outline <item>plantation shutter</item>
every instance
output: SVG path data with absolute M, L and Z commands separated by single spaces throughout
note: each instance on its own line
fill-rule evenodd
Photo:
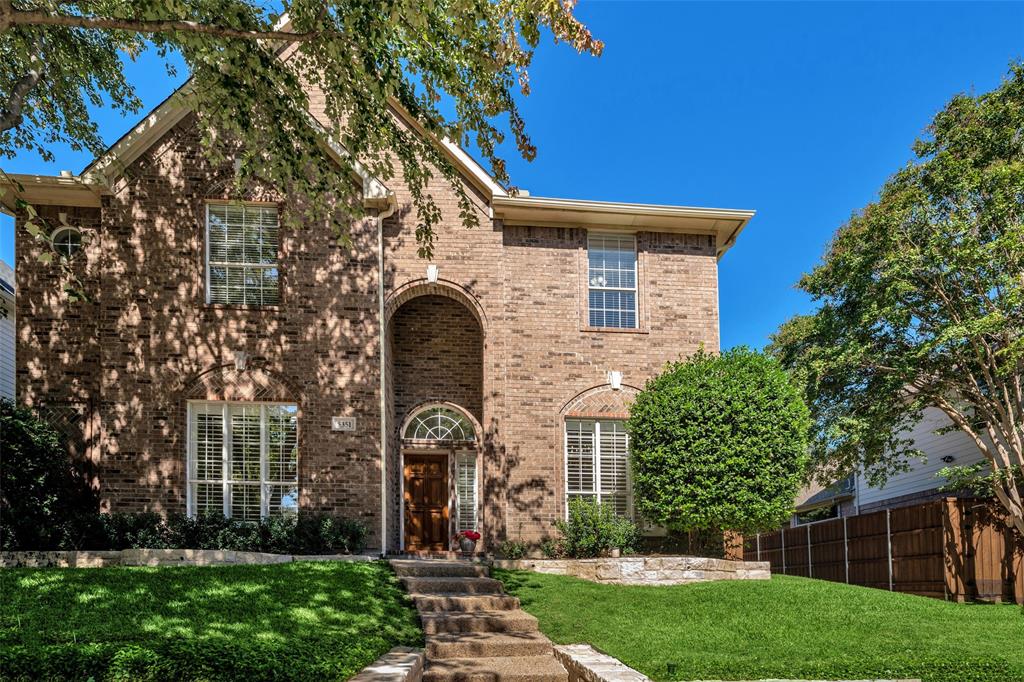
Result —
M 457 531 L 470 530 L 476 530 L 477 520 L 476 516 L 477 502 L 477 482 L 476 459 L 475 453 L 471 454 L 458 454 L 457 461 L 456 494 L 457 498 Z
M 233 406 L 230 410 L 231 420 L 231 516 L 243 520 L 258 520 L 261 516 L 261 423 L 259 406 Z
M 243 520 L 256 520 L 271 515 L 295 513 L 298 507 L 298 474 L 297 409 L 295 405 L 213 402 L 194 402 L 189 404 L 190 440 L 188 455 L 189 514 L 216 513 Z
M 621 421 L 601 421 L 599 425 L 600 429 L 600 501 L 612 506 L 619 516 L 629 516 L 628 450 L 628 436 Z
M 192 427 L 193 449 L 190 471 L 194 512 L 224 514 L 224 426 L 223 411 L 220 406 L 200 405 L 195 408 Z
M 594 422 L 581 420 L 566 420 L 566 487 L 569 498 L 593 498 L 595 494 L 595 435 Z
M 279 226 L 277 208 L 272 206 L 241 204 L 210 204 L 208 208 L 208 274 L 208 302 L 240 305 L 273 305 L 279 303 L 278 260 Z

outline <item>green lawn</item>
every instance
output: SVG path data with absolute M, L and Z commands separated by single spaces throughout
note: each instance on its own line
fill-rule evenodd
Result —
M 0 569 L 0 679 L 235 680 L 345 680 L 396 644 L 421 645 L 422 637 L 412 608 L 386 564 L 375 562 L 314 562 L 259 566 L 77 569 Z
M 922 597 L 794 577 L 777 576 L 768 581 L 731 581 L 667 587 L 600 585 L 569 577 L 494 570 L 492 575 L 504 581 L 508 591 L 519 596 L 525 609 L 539 618 L 541 630 L 558 643 L 589 643 L 657 680 L 789 678 L 821 679 L 893 677 L 920 677 L 927 681 L 950 680 L 1024 680 L 1024 615 L 1020 606 L 956 604 Z

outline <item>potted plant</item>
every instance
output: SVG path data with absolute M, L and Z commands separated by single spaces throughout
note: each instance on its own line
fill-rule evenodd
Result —
M 463 554 L 467 556 L 472 556 L 477 542 L 481 537 L 480 533 L 473 530 L 465 530 L 458 533 L 456 537 L 459 543 L 460 548 Z

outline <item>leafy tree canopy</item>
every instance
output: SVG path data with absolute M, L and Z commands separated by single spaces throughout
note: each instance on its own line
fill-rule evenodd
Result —
M 529 94 L 528 66 L 544 29 L 581 52 L 599 55 L 603 46 L 573 15 L 574 0 L 291 0 L 283 4 L 289 23 L 258 0 L 0 0 L 0 158 L 30 149 L 49 161 L 53 144 L 62 143 L 100 155 L 106 148 L 88 108 L 105 104 L 126 115 L 141 108 L 133 86 L 125 78 L 122 62 L 152 48 L 165 58 L 176 52 L 188 67 L 191 83 L 183 92 L 205 132 L 204 144 L 213 159 L 235 158 L 239 189 L 255 178 L 303 199 L 305 217 L 330 218 L 340 205 L 348 218 L 357 209 L 350 177 L 356 159 L 384 183 L 400 174 L 412 195 L 420 223 L 417 234 L 424 257 L 432 253 L 433 229 L 442 215 L 426 187 L 434 172 L 446 178 L 458 194 L 462 222 L 471 228 L 477 220 L 453 166 L 432 141 L 397 124 L 387 105 L 394 99 L 431 135 L 464 144 L 474 142 L 500 183 L 509 181 L 504 163 L 496 151 L 504 138 L 501 119 L 505 118 L 520 153 L 529 160 L 536 154 L 514 99 L 515 90 Z M 317 130 L 308 113 L 310 87 L 323 91 L 328 131 Z M 324 131 L 352 155 L 338 167 L 327 160 L 317 144 Z M 281 51 L 296 43 L 299 49 L 285 61 Z M 346 219 L 336 222 L 340 237 L 345 235 Z
M 792 318 L 774 335 L 770 350 L 801 378 L 814 419 L 813 458 L 815 474 L 823 483 L 860 469 L 876 484 L 904 468 L 909 457 L 920 455 L 904 435 L 930 405 L 940 409 L 975 443 L 993 469 L 992 489 L 1024 532 L 1021 467 L 1024 463 L 1024 443 L 1022 375 L 1024 371 L 1024 64 L 1013 64 L 1001 87 L 980 96 L 957 95 L 935 118 L 927 134 L 913 145 L 916 158 L 884 183 L 878 199 L 856 214 L 838 231 L 821 264 L 802 278 L 799 286 L 821 304 L 814 314 Z
M 788 519 L 806 466 L 809 417 L 798 390 L 775 359 L 745 348 L 735 348 L 717 356 L 700 351 L 686 360 L 668 365 L 662 374 L 648 382 L 631 407 L 629 421 L 635 508 L 647 519 L 677 531 L 724 529 L 751 532 L 773 528 Z

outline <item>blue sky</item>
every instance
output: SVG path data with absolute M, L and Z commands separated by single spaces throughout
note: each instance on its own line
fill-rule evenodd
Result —
M 722 348 L 743 344 L 760 347 L 782 321 L 812 305 L 793 285 L 820 259 L 833 232 L 854 211 L 873 199 L 884 179 L 911 158 L 910 145 L 952 94 L 967 91 L 983 92 L 997 86 L 1011 59 L 1024 59 L 1024 3 L 770 3 L 596 2 L 583 0 L 577 13 L 607 45 L 601 59 L 578 56 L 569 47 L 541 44 L 531 75 L 533 93 L 521 104 L 539 153 L 533 164 L 521 160 L 510 147 L 505 152 L 513 182 L 535 195 L 752 209 L 759 212 L 719 265 Z M 179 82 L 168 79 L 156 59 L 146 58 L 126 67 L 147 108 L 158 104 Z M 60 148 L 52 165 L 27 156 L 3 162 L 9 172 L 54 173 L 65 168 L 79 172 L 90 159 Z M 135 122 L 101 111 L 96 114 L 105 140 L 113 142 Z M 9 218 L 0 215 L 0 259 L 13 261 L 13 227 Z

